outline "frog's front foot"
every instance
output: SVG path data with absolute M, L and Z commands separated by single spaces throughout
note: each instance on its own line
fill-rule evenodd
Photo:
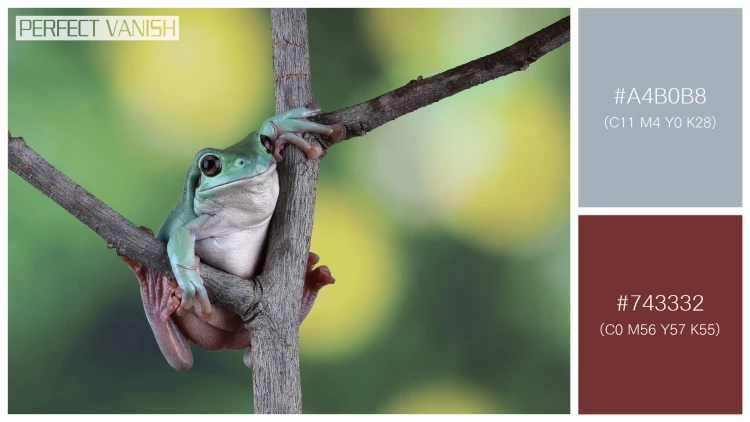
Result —
M 210 318 L 210 314 L 212 311 L 212 305 L 210 304 L 206 290 L 200 277 L 198 271 L 200 259 L 195 255 L 194 264 L 192 267 L 188 268 L 178 265 L 173 265 L 173 270 L 177 281 L 182 290 L 182 299 L 177 311 L 177 315 L 184 315 L 192 311 L 204 321 Z
M 309 159 L 315 159 L 322 155 L 323 149 L 316 143 L 310 144 L 301 137 L 305 133 L 315 133 L 327 136 L 334 142 L 338 142 L 346 138 L 346 127 L 341 123 L 330 125 L 325 125 L 305 120 L 323 114 L 318 103 L 311 103 L 308 107 L 296 108 L 283 113 L 266 120 L 262 126 L 260 132 L 261 137 L 266 137 L 273 143 L 273 156 L 279 162 L 283 160 L 281 152 L 286 144 L 294 144 L 304 151 Z

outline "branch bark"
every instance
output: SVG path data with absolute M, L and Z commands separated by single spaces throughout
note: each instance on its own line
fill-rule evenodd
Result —
M 251 348 L 255 413 L 301 413 L 302 408 L 299 366 L 299 314 L 307 257 L 311 238 L 316 192 L 316 184 L 320 159 L 310 161 L 299 148 L 285 148 L 284 161 L 278 166 L 280 191 L 269 234 L 268 252 L 263 274 L 258 279 L 264 290 L 255 315 L 245 324 L 251 334 Z M 306 9 L 271 9 L 271 20 L 276 109 L 278 113 L 313 102 L 310 77 L 307 18 Z
M 363 135 L 384 124 L 413 111 L 483 83 L 518 71 L 525 70 L 533 63 L 551 51 L 567 43 L 570 39 L 570 17 L 568 16 L 504 49 L 428 78 L 419 77 L 402 87 L 360 104 L 325 114 L 318 119 L 324 124 L 343 123 L 347 126 L 347 139 Z M 322 145 L 326 148 L 332 144 L 328 141 Z
M 46 195 L 94 231 L 107 242 L 107 246 L 116 250 L 118 255 L 129 257 L 169 277 L 174 279 L 164 243 L 143 231 L 73 181 L 51 165 L 28 146 L 22 137 L 8 137 L 8 168 Z M 200 272 L 212 302 L 218 306 L 232 311 L 244 316 L 254 306 L 258 296 L 257 286 L 252 282 L 221 271 L 201 263 Z
M 241 315 L 252 337 L 251 357 L 253 368 L 254 402 L 256 413 L 301 413 L 301 403 L 298 343 L 299 310 L 307 255 L 310 243 L 316 193 L 316 184 L 320 160 L 308 160 L 298 148 L 285 148 L 284 162 L 279 165 L 280 194 L 271 224 L 268 251 L 263 273 L 254 281 L 245 280 L 203 264 L 200 271 L 212 303 Z M 426 79 L 418 78 L 405 86 L 363 103 L 323 115 L 318 120 L 328 124 L 343 122 L 347 127 L 347 139 L 362 135 L 405 114 L 482 83 L 526 68 L 542 56 L 570 40 L 569 16 L 498 52 Z M 8 136 L 8 167 L 93 230 L 122 256 L 127 256 L 173 279 L 164 243 L 141 230 L 56 169 L 30 148 L 22 138 L 15 138 Z M 276 113 L 312 103 L 306 9 L 271 9 Z M 327 148 L 331 140 L 308 137 Z

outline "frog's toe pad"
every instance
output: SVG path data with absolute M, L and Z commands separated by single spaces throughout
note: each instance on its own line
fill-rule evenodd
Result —
M 208 299 L 204 286 L 195 286 L 192 294 L 187 295 L 183 292 L 180 299 L 180 304 L 176 311 L 177 315 L 181 316 L 192 313 L 199 317 L 203 321 L 210 319 L 213 308 Z
M 315 292 L 319 291 L 323 287 L 330 284 L 334 284 L 335 280 L 327 266 L 320 266 L 309 272 L 306 277 L 305 283 L 305 287 Z
M 337 123 L 329 126 L 332 132 L 329 136 L 334 143 L 340 142 L 346 139 L 347 131 L 346 126 L 342 123 Z

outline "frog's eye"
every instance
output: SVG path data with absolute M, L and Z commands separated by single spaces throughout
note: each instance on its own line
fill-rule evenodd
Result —
M 271 139 L 267 136 L 265 135 L 261 135 L 260 137 L 260 141 L 266 151 L 270 154 L 272 150 L 272 143 Z
M 221 171 L 221 159 L 214 155 L 207 155 L 202 158 L 200 165 L 200 169 L 202 173 L 206 176 L 211 177 L 218 175 Z

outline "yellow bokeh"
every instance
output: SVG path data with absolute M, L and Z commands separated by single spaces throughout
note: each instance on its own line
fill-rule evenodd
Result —
M 528 71 L 511 75 L 464 92 L 384 126 L 377 132 L 378 142 L 359 157 L 357 168 L 368 170 L 368 177 L 377 184 L 386 200 L 398 205 L 396 219 L 414 226 L 439 222 L 457 235 L 494 249 L 522 250 L 545 234 L 556 220 L 567 213 L 569 190 L 569 116 L 541 69 L 553 59 L 546 57 Z M 367 10 L 365 17 L 365 26 L 372 49 L 383 62 L 388 63 L 387 76 L 394 83 L 401 83 L 419 74 L 427 76 L 493 52 L 513 43 L 545 22 L 552 23 L 564 10 L 549 10 L 549 16 L 504 10 L 392 9 Z
M 406 70 L 411 71 L 410 66 L 418 64 L 420 70 L 428 70 L 440 65 L 444 48 L 441 42 L 445 26 L 450 15 L 441 9 L 367 9 L 365 13 L 365 28 L 371 40 L 369 44 L 380 59 L 387 63 L 397 63 Z
M 522 18 L 523 13 L 501 9 L 487 9 L 473 8 L 469 9 L 401 8 L 365 9 L 364 18 L 364 29 L 369 41 L 370 48 L 381 61 L 388 64 L 387 69 L 394 81 L 403 83 L 419 75 L 427 77 L 497 51 L 517 41 L 524 36 L 530 34 L 537 25 L 530 25 Z M 554 16 L 551 16 L 548 24 L 554 22 Z M 545 22 L 545 18 L 541 18 L 539 23 Z
M 131 122 L 136 122 L 141 132 L 159 141 L 147 143 L 154 148 L 171 149 L 187 145 L 203 147 L 213 144 L 220 146 L 239 139 L 252 125 L 271 98 L 272 80 L 272 65 L 269 29 L 260 12 L 225 9 L 168 9 L 160 11 L 150 9 L 146 11 L 126 10 L 131 15 L 148 14 L 178 15 L 180 19 L 180 40 L 176 42 L 142 42 L 100 43 L 97 56 L 112 82 L 113 93 Z
M 479 387 L 455 380 L 444 380 L 436 382 L 431 382 L 412 387 L 396 394 L 381 411 L 381 413 L 398 414 L 479 414 L 502 413 L 498 403 L 498 399 Z
M 380 221 L 371 208 L 354 194 L 339 191 L 332 185 L 320 184 L 318 191 L 311 249 L 321 257 L 320 264 L 328 266 L 336 280 L 336 284 L 323 288 L 312 310 L 301 326 L 300 333 L 300 348 L 302 356 L 320 359 L 334 359 L 354 353 L 376 339 L 378 335 L 392 320 L 394 310 L 402 295 L 400 269 L 398 258 L 388 227 Z
M 373 133 L 374 141 L 363 144 L 350 164 L 350 171 L 364 178 L 383 200 L 395 219 L 414 227 L 438 223 L 459 236 L 493 249 L 522 250 L 544 235 L 567 212 L 569 192 L 569 129 L 567 108 L 561 106 L 553 95 L 528 77 L 528 72 L 508 77 L 513 86 L 494 81 L 389 123 Z
M 501 109 L 494 111 L 508 124 L 503 130 L 503 148 L 496 151 L 502 154 L 497 156 L 498 170 L 488 172 L 480 183 L 467 187 L 471 192 L 470 198 L 450 217 L 449 224 L 454 230 L 470 236 L 491 247 L 519 247 L 547 232 L 551 224 L 564 213 L 569 205 L 569 118 L 541 87 L 529 84 L 514 93 L 513 97 L 506 101 Z

